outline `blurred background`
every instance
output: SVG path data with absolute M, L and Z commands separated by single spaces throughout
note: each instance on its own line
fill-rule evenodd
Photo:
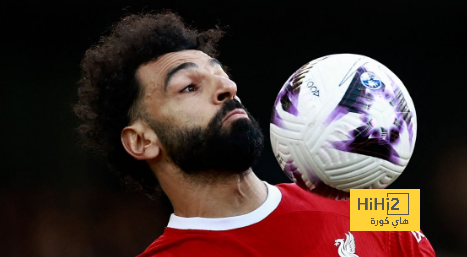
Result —
M 406 170 L 389 188 L 421 189 L 421 228 L 440 257 L 464 256 L 467 242 L 467 148 L 466 49 L 467 5 L 448 1 L 399 3 L 392 1 L 301 1 L 254 2 L 161 0 L 157 1 L 24 1 L 3 3 L 1 8 L 0 111 L 1 115 L 0 164 L 0 256 L 74 257 L 113 256 L 136 256 L 161 234 L 171 211 L 164 202 L 150 200 L 143 195 L 126 191 L 117 178 L 109 172 L 103 162 L 82 150 L 75 129 L 79 123 L 71 108 L 77 100 L 77 82 L 80 76 L 79 63 L 86 49 L 97 42 L 102 34 L 125 14 L 170 9 L 182 15 L 186 22 L 203 30 L 218 25 L 230 27 L 220 46 L 221 54 L 218 59 L 230 68 L 243 103 L 260 122 L 265 135 L 269 141 L 269 120 L 273 103 L 282 85 L 293 72 L 310 60 L 333 53 L 354 53 L 368 56 L 386 65 L 404 82 L 415 103 L 419 125 L 415 152 Z M 259 177 L 273 184 L 289 181 L 276 162 L 268 141 L 262 156 L 254 169 Z

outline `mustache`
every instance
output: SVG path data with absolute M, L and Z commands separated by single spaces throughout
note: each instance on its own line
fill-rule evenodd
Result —
M 219 118 L 224 118 L 228 113 L 236 109 L 242 109 L 246 111 L 246 109 L 240 102 L 235 99 L 230 99 L 223 103 L 222 108 L 219 110 L 218 115 L 221 117 Z
M 220 126 L 221 122 L 226 115 L 230 112 L 236 109 L 242 109 L 246 112 L 249 117 L 251 117 L 250 113 L 247 110 L 238 100 L 234 99 L 229 99 L 231 100 L 226 100 L 223 104 L 221 108 L 212 119 L 208 126 L 210 128 L 214 128 L 218 126 Z

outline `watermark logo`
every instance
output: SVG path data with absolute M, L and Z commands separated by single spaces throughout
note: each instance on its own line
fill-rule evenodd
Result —
M 420 189 L 350 189 L 350 231 L 416 231 L 420 230 Z
M 380 79 L 377 75 L 372 72 L 365 72 L 360 75 L 360 80 L 363 85 L 368 88 L 371 89 L 375 90 L 381 88 L 382 84 Z

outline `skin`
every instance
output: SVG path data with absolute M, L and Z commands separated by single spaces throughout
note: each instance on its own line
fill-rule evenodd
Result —
M 220 109 L 223 102 L 229 99 L 236 98 L 237 87 L 224 71 L 221 65 L 203 52 L 196 50 L 187 50 L 166 54 L 147 64 L 140 66 L 135 74 L 144 88 L 143 107 L 150 116 L 156 121 L 161 121 L 182 128 L 192 128 L 198 126 L 206 128 L 209 122 Z M 236 216 L 248 213 L 259 207 L 265 200 L 267 196 L 267 190 L 264 184 L 250 169 L 243 175 L 235 175 L 212 181 L 193 180 L 176 165 L 167 154 L 162 143 L 158 139 L 157 135 L 144 120 L 138 120 L 124 128 L 121 135 L 122 142 L 127 152 L 136 159 L 147 161 L 173 206 L 175 215 L 182 217 L 199 217 L 212 218 Z M 232 121 L 248 117 L 240 112 L 223 121 L 222 129 L 229 130 L 229 126 Z M 183 68 L 174 73 L 170 71 L 182 64 Z M 170 72 L 174 75 L 168 79 Z

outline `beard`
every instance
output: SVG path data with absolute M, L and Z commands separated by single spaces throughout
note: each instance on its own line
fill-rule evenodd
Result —
M 203 179 L 209 177 L 214 178 L 223 175 L 245 174 L 253 166 L 260 155 L 264 145 L 264 136 L 258 123 L 240 102 L 234 99 L 224 102 L 221 108 L 211 120 L 206 128 L 199 127 L 191 128 L 184 128 L 151 120 L 148 121 L 151 128 L 156 132 L 168 155 L 177 166 L 188 175 L 202 175 Z M 232 121 L 229 125 L 223 126 L 222 119 L 231 111 L 238 108 L 243 109 L 247 114 L 250 119 L 242 118 Z

